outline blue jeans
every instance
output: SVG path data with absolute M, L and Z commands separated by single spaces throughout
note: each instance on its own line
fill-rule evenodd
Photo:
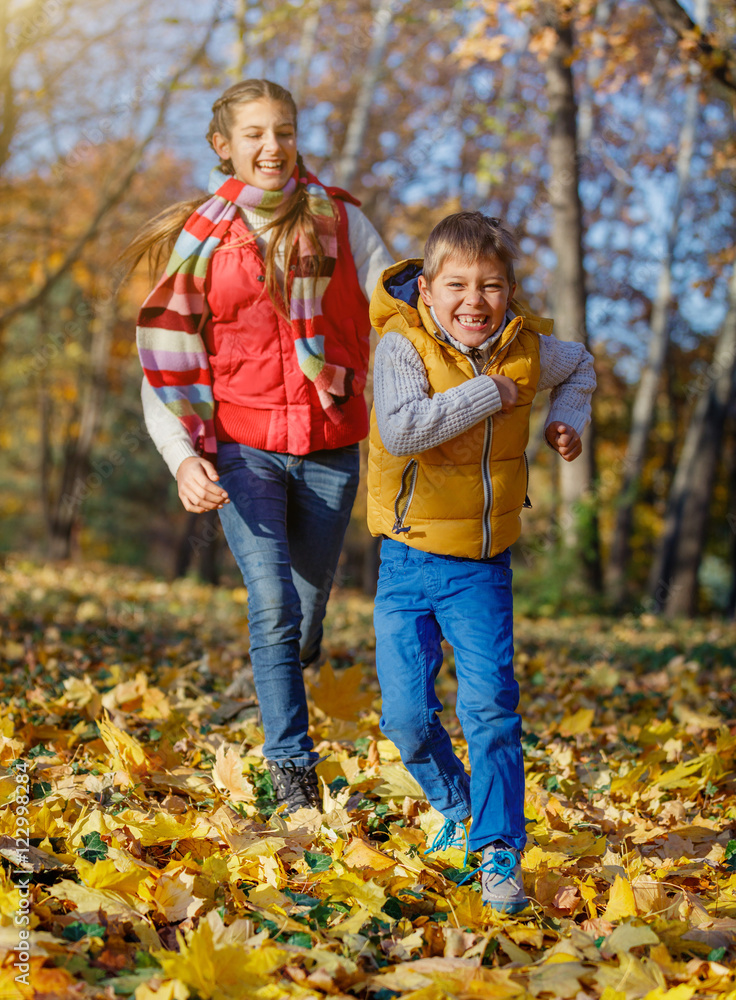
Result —
M 521 718 L 516 712 L 520 690 L 513 674 L 513 617 L 509 550 L 491 559 L 478 560 L 424 553 L 393 539 L 383 539 L 375 609 L 376 663 L 382 694 L 381 730 L 398 748 L 405 766 L 420 784 L 431 804 L 447 817 L 459 821 L 472 814 L 469 848 L 475 851 L 498 839 L 519 850 L 525 845 L 523 757 L 521 747 Z M 470 778 L 465 771 L 437 714 L 443 709 L 435 691 L 435 681 L 443 661 L 442 636 L 454 647 L 457 682 L 457 713 L 469 750 Z
M 275 761 L 292 760 L 299 766 L 317 759 L 308 732 L 308 712 L 302 668 L 318 658 L 322 636 L 322 623 L 359 480 L 359 445 L 298 456 L 265 451 L 234 443 L 219 443 L 218 450 L 219 484 L 229 493 L 230 501 L 219 513 L 229 547 L 241 571 L 247 589 L 251 662 L 264 731 L 264 757 Z

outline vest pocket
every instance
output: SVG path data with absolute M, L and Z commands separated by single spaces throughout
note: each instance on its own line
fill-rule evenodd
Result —
M 400 486 L 394 502 L 395 521 L 391 532 L 395 534 L 405 533 L 411 531 L 411 526 L 405 526 L 405 521 L 414 496 L 419 467 L 416 459 L 411 459 L 404 468 L 402 472 Z

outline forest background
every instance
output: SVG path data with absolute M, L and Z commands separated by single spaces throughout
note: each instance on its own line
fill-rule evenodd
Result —
M 299 103 L 300 152 L 323 181 L 350 188 L 397 258 L 417 256 L 433 224 L 449 212 L 472 208 L 506 218 L 518 231 L 524 256 L 518 271 L 522 291 L 536 311 L 554 316 L 558 337 L 585 341 L 595 355 L 599 382 L 584 458 L 568 467 L 541 444 L 546 399 L 535 404 L 530 445 L 532 503 L 516 553 L 517 605 L 529 613 L 612 608 L 734 615 L 736 589 L 736 272 L 734 259 L 736 48 L 736 10 L 730 1 L 604 0 L 570 3 L 521 0 L 420 4 L 399 0 L 146 2 L 83 0 L 12 0 L 0 6 L 0 183 L 4 237 L 0 250 L 1 400 L 0 545 L 5 552 L 130 564 L 169 576 L 194 571 L 207 580 L 237 580 L 214 520 L 187 515 L 142 423 L 134 332 L 136 311 L 150 284 L 145 268 L 126 280 L 118 256 L 141 224 L 169 203 L 202 192 L 214 157 L 204 139 L 213 99 L 235 79 L 265 76 L 289 87 Z M 364 526 L 365 497 L 358 496 L 340 580 L 371 590 L 376 550 Z

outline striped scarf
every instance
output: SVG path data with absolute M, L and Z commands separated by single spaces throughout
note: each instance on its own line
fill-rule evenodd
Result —
M 200 332 L 205 308 L 205 282 L 210 260 L 237 216 L 238 208 L 245 208 L 271 222 L 275 212 L 294 191 L 298 183 L 305 183 L 322 253 L 321 268 L 315 250 L 302 234 L 296 241 L 296 264 L 290 289 L 290 319 L 294 334 L 296 357 L 302 372 L 314 385 L 328 420 L 338 425 L 344 418 L 337 404 L 353 393 L 353 370 L 330 364 L 325 360 L 321 304 L 337 259 L 337 222 L 334 208 L 325 189 L 315 180 L 299 175 L 299 168 L 280 191 L 265 191 L 225 175 L 216 167 L 210 176 L 209 191 L 215 193 L 188 218 L 172 252 L 164 274 L 143 304 L 138 318 L 137 345 L 144 374 L 160 399 L 183 423 L 198 453 L 215 456 L 217 448 L 214 425 L 214 400 L 208 355 Z

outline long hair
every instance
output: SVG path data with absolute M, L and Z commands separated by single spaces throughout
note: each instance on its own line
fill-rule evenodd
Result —
M 288 318 L 288 278 L 290 265 L 297 250 L 296 245 L 301 236 L 316 253 L 316 274 L 321 273 L 325 256 L 320 243 L 315 219 L 310 209 L 306 185 L 299 183 L 294 191 L 275 214 L 274 219 L 258 232 L 270 231 L 265 257 L 265 284 L 274 307 L 283 316 Z M 154 217 L 138 232 L 124 252 L 123 258 L 131 270 L 147 255 L 150 275 L 158 274 L 168 259 L 178 236 L 188 218 L 207 198 L 201 198 L 176 203 Z M 211 146 L 214 133 L 220 133 L 230 140 L 237 107 L 266 98 L 284 106 L 293 120 L 295 131 L 297 127 L 297 108 L 290 92 L 272 81 L 250 78 L 231 86 L 212 105 L 213 114 L 206 136 Z M 276 260 L 279 251 L 283 251 L 284 271 L 284 288 L 279 281 Z M 230 160 L 221 160 L 220 167 L 224 174 L 233 175 L 235 171 Z M 307 173 L 299 155 L 297 159 L 300 175 Z

